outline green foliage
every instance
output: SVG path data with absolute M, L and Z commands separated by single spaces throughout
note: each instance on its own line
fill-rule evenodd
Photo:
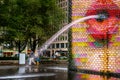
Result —
M 5 27 L 4 32 L 4 33 L 1 40 L 4 38 L 5 41 L 9 36 L 9 40 L 12 40 L 16 42 L 19 46 L 19 48 L 21 47 L 21 43 L 28 42 L 29 42 L 30 39 L 33 39 L 34 42 L 34 48 L 36 44 L 37 46 L 37 42 L 34 41 L 40 40 L 42 41 L 37 41 L 41 44 L 40 42 L 42 42 L 42 43 L 57 31 L 58 31 L 61 20 L 64 18 L 64 12 L 57 6 L 56 1 L 57 0 L 0 0 L 0 27 Z M 30 42 L 31 45 L 33 42 Z

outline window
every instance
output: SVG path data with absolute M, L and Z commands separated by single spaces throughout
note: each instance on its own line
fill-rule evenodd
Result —
M 51 49 L 51 45 L 47 48 L 50 49 Z
M 61 48 L 64 48 L 64 43 L 61 43 Z
M 60 41 L 63 41 L 64 40 L 64 36 L 60 36 Z
M 66 45 L 66 48 L 68 48 L 68 43 L 64 44 Z
M 68 40 L 68 38 L 69 37 L 65 36 L 65 40 Z
M 55 48 L 55 44 L 52 44 L 52 48 Z
M 57 43 L 56 46 L 56 48 L 59 48 L 59 43 Z

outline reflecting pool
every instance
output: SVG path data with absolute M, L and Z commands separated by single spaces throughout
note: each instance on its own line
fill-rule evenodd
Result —
M 102 76 L 94 74 L 87 74 L 78 72 L 68 71 L 67 65 L 43 65 L 39 66 L 0 66 L 0 80 L 120 80 L 120 78 L 107 76 Z

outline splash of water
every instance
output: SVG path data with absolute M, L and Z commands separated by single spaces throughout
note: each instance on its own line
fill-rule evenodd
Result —
M 76 20 L 65 26 L 56 33 L 42 45 L 39 50 L 41 52 L 47 49 L 48 47 L 48 45 L 49 47 L 51 43 L 59 36 L 64 32 L 69 29 L 69 28 L 75 24 L 80 23 L 78 22 L 82 22 L 89 19 L 94 18 L 100 18 L 102 16 L 100 15 L 92 15 L 90 16 L 89 16 L 82 18 Z M 40 54 L 40 53 L 39 52 L 39 54 Z

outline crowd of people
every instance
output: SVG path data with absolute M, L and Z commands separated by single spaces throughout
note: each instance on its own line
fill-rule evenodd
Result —
M 27 59 L 29 65 L 39 65 L 42 58 L 40 60 L 40 56 L 35 54 L 33 54 L 35 53 L 31 51 L 28 57 L 28 61 Z M 51 59 L 56 60 L 60 59 L 61 55 L 59 52 L 55 52 L 54 54 L 53 52 Z M 47 57 L 44 53 L 43 57 Z

